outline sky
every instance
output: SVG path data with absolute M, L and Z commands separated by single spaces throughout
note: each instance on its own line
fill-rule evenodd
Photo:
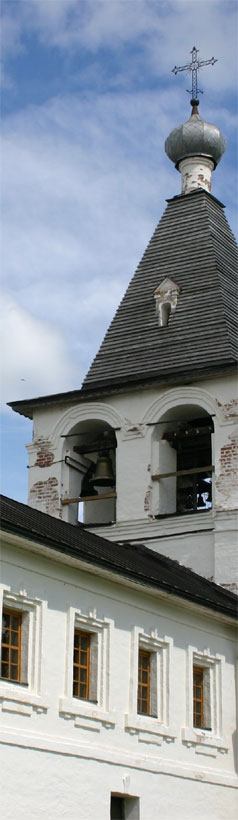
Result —
M 237 112 L 237 0 L 64 0 L 2 0 L 2 62 L 1 66 L 2 98 L 1 296 L 3 308 L 1 312 L 1 440 L 1 492 L 27 503 L 27 452 L 24 445 L 32 439 L 32 423 L 9 409 L 7 402 L 79 388 L 132 275 L 163 212 L 168 198 L 180 193 L 180 176 L 164 153 L 164 142 L 172 128 L 189 118 L 191 77 L 185 72 L 173 75 L 172 67 L 189 63 L 192 46 L 199 48 L 199 59 L 217 58 L 217 64 L 201 69 L 199 74 L 200 116 L 219 126 L 227 141 L 227 151 L 213 175 L 212 193 L 226 205 L 226 216 L 236 234 L 237 187 L 236 144 Z

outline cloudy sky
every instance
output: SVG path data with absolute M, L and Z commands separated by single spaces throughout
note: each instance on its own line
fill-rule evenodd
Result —
M 170 69 L 188 62 L 193 44 L 199 49 L 200 59 L 218 58 L 216 65 L 199 71 L 199 87 L 204 90 L 199 111 L 204 118 L 218 125 L 228 141 L 227 152 L 213 177 L 213 194 L 226 204 L 226 213 L 234 233 L 236 229 L 236 164 L 237 0 L 96 0 L 2 0 L 2 175 L 3 179 L 1 284 L 3 309 L 1 313 L 2 387 L 2 492 L 22 501 L 27 501 L 27 456 L 24 445 L 31 440 L 32 424 L 8 409 L 5 402 L 79 387 L 127 285 L 165 207 L 165 199 L 180 192 L 180 177 L 164 153 L 164 141 L 170 130 L 189 116 L 189 93 L 191 79 L 185 72 L 174 76 Z

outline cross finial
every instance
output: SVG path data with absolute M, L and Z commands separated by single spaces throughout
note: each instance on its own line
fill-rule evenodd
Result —
M 179 72 L 187 70 L 192 72 L 192 89 L 187 92 L 192 94 L 192 98 L 191 103 L 197 101 L 197 97 L 199 93 L 204 93 L 198 89 L 197 82 L 197 76 L 198 70 L 202 67 L 206 65 L 214 65 L 217 60 L 213 57 L 209 60 L 205 60 L 203 61 L 198 59 L 198 51 L 195 46 L 194 46 L 190 53 L 192 54 L 192 58 L 191 63 L 185 65 L 181 67 L 176 66 L 172 69 L 172 73 L 176 74 Z

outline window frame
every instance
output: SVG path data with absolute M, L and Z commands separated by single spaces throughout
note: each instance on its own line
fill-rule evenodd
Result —
M 1 680 L 13 683 L 21 683 L 22 659 L 22 615 L 21 611 L 13 610 L 4 606 L 2 610 L 1 644 L 1 667 L 0 674 Z M 17 677 L 11 677 L 11 667 L 17 667 Z M 17 629 L 13 629 L 12 624 L 12 619 L 14 618 L 18 620 L 18 624 Z M 9 617 L 9 625 L 4 627 L 3 621 L 4 616 Z M 9 632 L 9 642 L 3 640 L 4 632 Z M 14 663 L 12 659 L 12 653 L 17 652 L 17 663 Z M 5 664 L 8 668 L 8 675 L 3 675 L 3 667 Z M 17 633 L 17 644 L 13 644 L 13 634 Z M 8 659 L 3 658 L 4 649 L 8 654 Z
M 195 647 L 187 646 L 186 653 L 186 665 L 187 669 L 186 680 L 186 726 L 182 727 L 181 732 L 183 742 L 190 746 L 192 745 L 201 747 L 200 752 L 202 754 L 202 747 L 210 747 L 212 756 L 216 756 L 217 750 L 225 752 L 228 748 L 222 736 L 222 689 L 223 669 L 225 660 L 223 656 L 217 653 L 213 655 L 208 648 L 201 652 Z M 203 690 L 204 710 L 203 721 L 206 725 L 198 727 L 194 725 L 194 701 L 193 692 L 194 668 L 201 669 L 203 674 Z
M 75 627 L 74 634 L 74 646 L 73 669 L 73 697 L 85 700 L 90 700 L 90 676 L 91 672 L 90 653 L 90 634 Z M 86 660 L 85 664 L 82 663 L 82 653 L 86 654 Z M 80 645 L 80 641 L 85 641 L 86 643 L 85 649 Z M 85 694 L 80 693 L 81 686 L 85 687 Z M 75 662 L 75 653 L 78 653 L 78 663 Z M 84 682 L 80 674 L 85 672 L 85 680 Z M 76 639 L 79 638 L 79 644 L 77 648 L 76 644 Z M 76 694 L 74 690 L 76 686 L 78 690 L 78 694 Z
M 20 681 L 0 677 L 0 705 L 3 711 L 8 710 L 8 704 L 11 703 L 11 712 L 29 715 L 34 711 L 40 712 L 47 711 L 48 705 L 46 694 L 42 689 L 42 645 L 44 630 L 46 603 L 37 598 L 30 598 L 25 591 L 16 592 L 9 587 L 2 587 L 0 594 L 0 620 L 2 624 L 2 614 L 7 610 L 21 615 L 21 670 Z
M 143 648 L 139 644 L 138 655 L 138 682 L 137 705 L 137 710 L 138 714 L 147 715 L 151 715 L 151 652 Z M 146 679 L 147 680 L 143 681 L 143 673 L 147 674 L 146 675 Z M 145 691 L 145 697 L 143 697 L 143 689 L 147 690 Z M 145 711 L 142 707 L 145 702 Z M 145 661 L 147 665 L 143 665 L 143 661 Z
M 132 734 L 137 734 L 140 741 L 144 739 L 149 743 L 160 745 L 165 738 L 167 742 L 174 742 L 176 735 L 170 725 L 170 708 L 169 695 L 171 688 L 170 683 L 170 656 L 173 643 L 172 639 L 166 636 L 159 638 L 156 628 L 149 634 L 137 627 L 133 627 L 131 635 L 131 659 L 129 685 L 129 708 L 124 717 L 125 730 Z M 138 659 L 140 650 L 148 652 L 150 659 L 151 688 L 150 695 L 150 714 L 138 713 Z
M 65 676 L 64 693 L 59 699 L 59 713 L 66 719 L 74 719 L 74 726 L 90 729 L 94 731 L 100 731 L 102 724 L 110 728 L 115 726 L 115 712 L 111 709 L 109 685 L 109 668 L 112 633 L 114 624 L 112 620 L 97 618 L 95 609 L 87 615 L 74 607 L 69 606 L 67 613 L 65 668 Z M 76 630 L 86 633 L 90 639 L 90 660 L 91 674 L 89 686 L 89 699 L 73 696 L 73 668 L 74 636 Z

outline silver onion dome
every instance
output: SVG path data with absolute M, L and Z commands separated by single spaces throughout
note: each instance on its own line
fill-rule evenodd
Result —
M 188 157 L 200 156 L 211 158 L 214 163 L 214 168 L 218 164 L 226 148 L 226 142 L 218 127 L 202 120 L 198 112 L 198 100 L 192 100 L 192 113 L 189 119 L 185 123 L 178 126 L 170 133 L 165 143 L 165 151 L 167 155 L 175 164 L 177 168 L 180 161 Z

